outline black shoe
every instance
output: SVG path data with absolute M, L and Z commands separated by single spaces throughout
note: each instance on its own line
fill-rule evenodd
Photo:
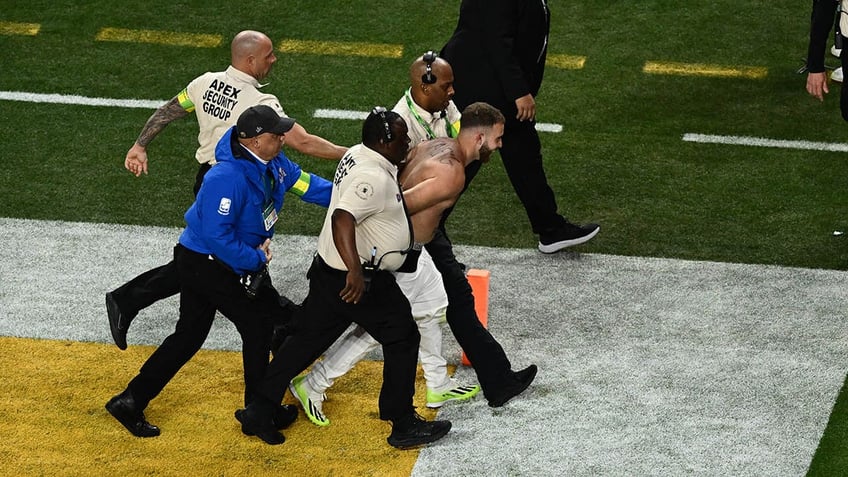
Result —
M 109 413 L 121 423 L 129 432 L 138 437 L 154 437 L 160 435 L 160 428 L 147 422 L 141 409 L 139 409 L 129 391 L 125 390 L 108 401 L 105 407 Z
M 122 312 L 112 292 L 106 293 L 106 306 L 109 323 L 112 336 L 115 343 L 122 351 L 127 348 L 126 336 L 130 323 L 136 314 L 127 314 Z
M 273 420 L 274 427 L 279 430 L 288 428 L 290 425 L 296 421 L 298 414 L 297 406 L 284 404 L 279 406 L 274 413 Z
M 251 405 L 246 408 L 235 411 L 235 417 L 241 424 L 242 433 L 248 436 L 256 436 L 268 444 L 273 445 L 278 445 L 285 442 L 285 437 L 274 426 L 273 419 L 264 419 L 259 414 Z
M 537 373 L 537 365 L 531 365 L 526 368 L 513 374 L 514 381 L 505 387 L 501 392 L 490 398 L 488 403 L 490 407 L 498 407 L 502 406 L 512 398 L 522 393 L 533 381 Z
M 440 439 L 448 433 L 452 426 L 450 421 L 443 420 L 439 421 L 427 421 L 414 412 L 410 415 L 392 422 L 392 431 L 387 441 L 391 446 L 401 449 L 411 449 Z
M 540 252 L 548 254 L 557 252 L 565 248 L 581 244 L 586 242 L 591 239 L 599 232 L 600 228 L 599 224 L 594 224 L 578 225 L 567 222 L 563 226 L 548 233 L 541 233 L 539 241 L 538 248 Z

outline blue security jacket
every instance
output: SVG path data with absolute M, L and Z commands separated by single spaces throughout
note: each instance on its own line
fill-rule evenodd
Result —
M 263 219 L 263 209 L 271 200 L 278 214 L 283 205 L 285 192 L 289 191 L 299 196 L 303 201 L 329 207 L 332 183 L 322 178 L 302 171 L 299 165 L 290 161 L 282 151 L 271 160 L 267 166 L 255 159 L 237 141 L 231 127 L 217 144 L 215 153 L 217 164 L 210 169 L 205 176 L 195 201 L 185 214 L 186 228 L 178 240 L 183 246 L 195 252 L 211 255 L 228 266 L 238 275 L 259 270 L 265 262 L 265 254 L 256 248 L 275 233 L 273 228 L 266 230 Z M 268 168 L 274 175 L 273 188 L 267 194 L 265 175 Z

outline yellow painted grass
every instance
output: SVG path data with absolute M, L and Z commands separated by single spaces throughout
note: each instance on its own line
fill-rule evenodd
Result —
M 36 23 L 21 23 L 0 21 L 0 34 L 7 35 L 17 35 L 34 36 L 39 33 L 41 25 Z
M 689 63 L 663 62 L 647 61 L 643 68 L 643 72 L 651 74 L 718 77 L 731 78 L 760 79 L 765 78 L 768 73 L 768 69 L 764 67 L 738 66 L 731 66 Z
M 584 67 L 586 60 L 586 56 L 580 56 L 560 54 L 548 54 L 546 60 L 546 66 L 554 67 L 562 69 L 581 69 Z
M 287 39 L 281 41 L 276 48 L 281 52 L 288 53 L 322 55 L 354 56 L 393 58 L 401 58 L 403 51 L 403 45 L 352 42 L 316 41 Z
M 147 419 L 162 429 L 161 437 L 142 439 L 131 436 L 103 407 L 107 400 L 125 387 L 154 348 L 134 345 L 122 353 L 113 345 L 0 337 L 0 472 L 6 475 L 198 475 L 409 476 L 419 452 L 399 451 L 385 443 L 391 426 L 377 417 L 377 398 L 381 382 L 382 362 L 361 362 L 347 375 L 338 380 L 323 407 L 333 423 L 324 429 L 313 425 L 302 415 L 285 433 L 286 443 L 272 447 L 242 434 L 232 412 L 242 404 L 243 389 L 240 353 L 201 350 L 147 408 Z M 424 407 L 424 383 L 419 369 L 415 401 L 420 413 L 431 420 L 436 413 Z M 294 403 L 289 393 L 285 402 Z
M 138 30 L 106 27 L 101 29 L 95 37 L 97 41 L 105 41 L 139 43 L 148 43 L 205 48 L 211 48 L 219 46 L 223 40 L 221 35 L 187 33 L 151 30 Z

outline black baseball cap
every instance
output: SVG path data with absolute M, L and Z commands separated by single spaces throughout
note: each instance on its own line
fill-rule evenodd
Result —
M 240 115 L 237 122 L 236 129 L 239 138 L 250 138 L 255 137 L 263 133 L 283 134 L 291 130 L 295 123 L 294 119 L 286 117 L 281 117 L 275 110 L 268 106 L 264 105 L 257 105 L 249 108 Z

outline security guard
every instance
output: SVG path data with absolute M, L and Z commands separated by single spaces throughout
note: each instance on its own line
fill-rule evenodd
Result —
M 332 199 L 318 241 L 318 252 L 309 271 L 309 293 L 302 312 L 297 318 L 294 334 L 276 351 L 257 396 L 244 412 L 237 413 L 244 434 L 257 436 L 268 444 L 282 444 L 286 438 L 272 426 L 272 412 L 281 401 L 289 382 L 330 346 L 353 322 L 361 326 L 382 345 L 384 359 L 383 384 L 379 400 L 380 419 L 392 421 L 393 429 L 388 441 L 390 445 L 401 448 L 411 447 L 435 441 L 447 434 L 452 424 L 448 421 L 425 421 L 414 412 L 413 401 L 417 354 L 420 336 L 413 320 L 409 303 L 390 272 L 402 267 L 412 245 L 412 231 L 397 180 L 397 165 L 405 158 L 408 148 L 407 126 L 399 114 L 376 107 L 365 120 L 362 130 L 362 143 L 349 149 L 340 162 L 334 177 Z
M 139 437 L 159 436 L 159 428 L 146 421 L 143 410 L 179 370 L 201 347 L 210 329 L 217 309 L 232 322 L 242 337 L 245 390 L 245 404 L 250 403 L 268 364 L 273 317 L 281 313 L 279 296 L 271 284 L 265 268 L 272 257 L 270 242 L 286 190 L 292 192 L 307 202 L 328 206 L 332 185 L 322 178 L 304 172 L 281 152 L 286 133 L 294 126 L 294 120 L 280 116 L 271 107 L 261 105 L 250 108 L 240 115 L 236 126 L 225 133 L 216 148 L 217 165 L 207 173 L 195 202 L 184 215 L 187 225 L 173 253 L 181 282 L 180 315 L 175 330 L 150 357 L 124 391 L 111 399 L 106 405 L 107 410 L 133 434 Z M 273 425 L 282 428 L 293 422 L 297 414 L 295 406 L 276 406 Z

